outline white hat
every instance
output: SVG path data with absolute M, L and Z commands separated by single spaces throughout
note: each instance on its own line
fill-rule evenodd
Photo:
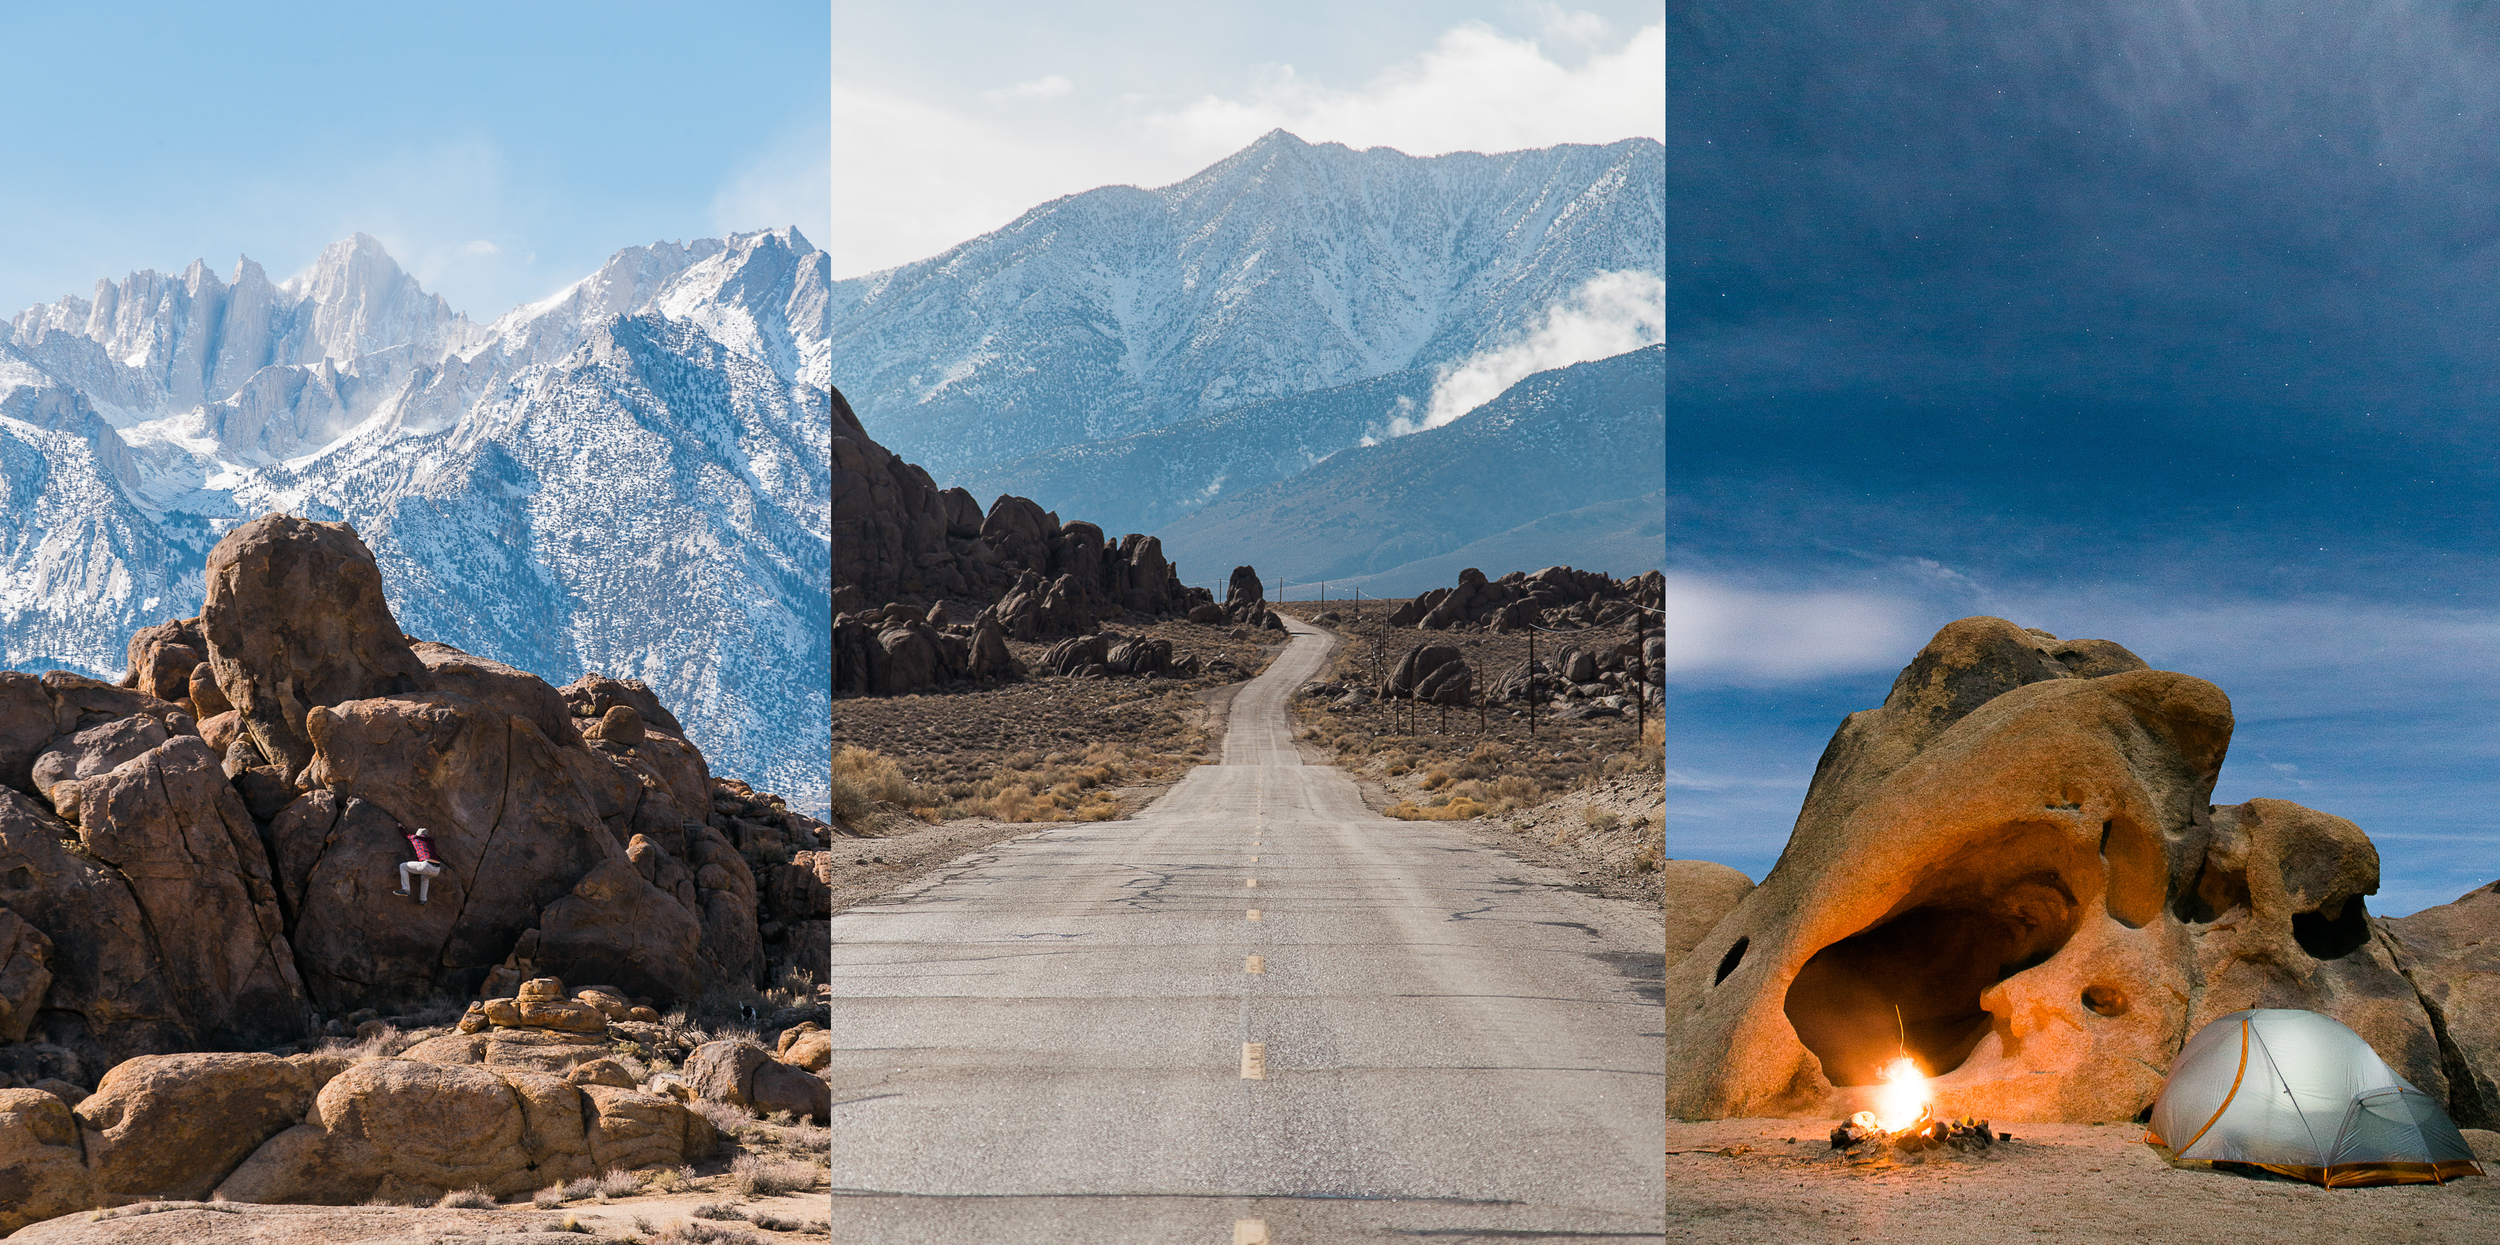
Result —
M 430 831 L 423 827 L 418 827 L 412 834 L 417 837 L 430 837 Z

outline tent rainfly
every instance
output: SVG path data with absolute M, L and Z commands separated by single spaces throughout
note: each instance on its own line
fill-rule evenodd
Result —
M 2175 1060 L 2151 1114 L 2147 1140 L 2185 1159 L 2245 1163 L 2329 1187 L 2438 1182 L 2482 1171 L 2444 1107 L 2390 1070 L 2365 1039 L 2329 1017 L 2297 1009 L 2251 1009 L 2224 1016 L 2197 1032 Z

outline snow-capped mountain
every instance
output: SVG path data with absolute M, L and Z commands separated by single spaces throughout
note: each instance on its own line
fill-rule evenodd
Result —
M 831 371 L 863 420 L 892 448 L 946 478 L 1059 446 L 1131 435 L 1249 404 L 1457 362 L 1526 332 L 1547 310 L 1602 272 L 1663 272 L 1664 150 L 1655 140 L 1416 158 L 1389 149 L 1307 144 L 1280 129 L 1183 182 L 1155 190 L 1111 186 L 1045 203 L 1008 226 L 920 262 L 832 284 L 829 317 Z
M 16 317 L 0 361 L 0 645 L 11 668 L 60 666 L 115 676 L 136 626 L 198 612 L 204 552 L 233 523 L 274 508 L 354 524 L 381 561 L 403 627 L 563 682 L 589 670 L 650 681 L 721 770 L 811 805 L 825 798 L 826 680 L 792 673 L 828 669 L 830 427 L 826 258 L 793 229 L 623 250 L 584 281 L 481 327 L 448 309 L 363 235 L 331 246 L 305 276 L 275 286 L 247 259 L 229 284 L 195 263 L 179 280 L 148 272 Z

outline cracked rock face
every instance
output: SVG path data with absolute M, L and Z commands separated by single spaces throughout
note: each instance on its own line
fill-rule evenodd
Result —
M 2500 882 L 2493 882 L 2444 905 L 2376 924 L 2382 941 L 2427 1007 L 2450 1086 L 2449 1108 L 2459 1127 L 2500 1130 Z
M 294 777 L 310 762 L 313 746 L 304 721 L 311 708 L 426 689 L 432 682 L 390 612 L 376 560 L 350 526 L 275 514 L 248 522 L 226 535 L 208 556 L 206 597 L 200 623 L 215 681 L 264 755 Z
M 2277 799 L 2215 809 L 2208 801 L 2233 725 L 2222 690 L 2189 676 L 2154 670 L 2110 641 L 2066 641 L 1995 618 L 1970 618 L 1946 626 L 1901 674 L 1882 706 L 1849 716 L 1825 752 L 1781 861 L 1667 973 L 1669 1113 L 1688 1118 L 1758 1115 L 1844 1116 L 1865 1104 L 1883 1063 L 1906 1049 L 1932 1078 L 1939 1113 L 2076 1121 L 2131 1119 L 2152 1101 L 2181 1042 L 2209 1019 L 2248 1007 L 2308 1007 L 2350 1025 L 2416 1086 L 2447 1101 L 2450 1079 L 2428 1011 L 2399 966 L 2400 947 L 2368 917 L 2363 897 L 2377 889 L 2377 852 L 2351 822 Z

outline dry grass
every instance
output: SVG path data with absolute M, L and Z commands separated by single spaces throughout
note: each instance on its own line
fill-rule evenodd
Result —
M 497 1203 L 493 1194 L 482 1186 L 446 1192 L 436 1205 L 439 1209 L 492 1209 Z
M 681 1166 L 674 1169 L 656 1169 L 645 1174 L 645 1181 L 650 1191 L 665 1194 L 675 1193 L 693 1187 L 699 1178 L 693 1166 Z
M 733 1162 L 730 1174 L 732 1187 L 743 1197 L 767 1197 L 810 1190 L 819 1179 L 819 1169 L 803 1163 L 769 1159 L 753 1154 L 741 1154 Z
M 855 823 L 868 814 L 870 803 L 880 801 L 910 807 L 928 802 L 922 791 L 890 760 L 873 751 L 848 744 L 833 755 L 831 766 L 832 805 L 836 818 Z

